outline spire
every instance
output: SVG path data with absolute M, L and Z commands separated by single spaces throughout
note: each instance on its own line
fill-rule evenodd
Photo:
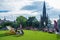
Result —
M 43 16 L 46 17 L 46 9 L 45 2 L 44 0 L 43 9 Z

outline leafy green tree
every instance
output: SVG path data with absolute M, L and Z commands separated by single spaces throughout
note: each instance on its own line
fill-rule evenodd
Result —
M 49 28 L 53 28 L 52 25 L 52 23 L 50 19 L 48 19 L 48 23 L 47 27 Z
M 60 28 L 60 18 L 57 22 L 58 24 L 58 28 Z
M 4 26 L 9 26 L 10 25 L 11 27 L 12 23 L 13 22 L 5 22 L 1 25 Z
M 22 28 L 26 27 L 27 23 L 26 25 L 27 18 L 24 17 L 24 16 L 21 16 L 17 17 L 16 21 L 18 26 L 20 26 L 20 24 L 24 27 Z
M 29 17 L 27 21 L 28 26 L 32 26 L 34 29 L 34 27 L 38 27 L 39 25 L 39 24 L 38 20 L 34 17 Z
M 13 21 L 11 26 L 15 28 L 17 28 L 18 25 L 17 24 L 15 20 L 14 23 Z
M 0 26 L 0 30 L 2 28 L 1 24 Z
M 2 28 L 3 28 L 7 26 L 12 26 L 12 22 L 4 22 L 1 24 Z

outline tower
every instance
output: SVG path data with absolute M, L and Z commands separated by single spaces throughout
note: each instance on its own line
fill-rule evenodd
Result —
M 41 27 L 42 29 L 47 27 L 48 21 L 48 15 L 46 13 L 46 7 L 45 2 L 44 0 L 43 7 L 43 13 L 42 11 L 43 14 L 41 16 Z

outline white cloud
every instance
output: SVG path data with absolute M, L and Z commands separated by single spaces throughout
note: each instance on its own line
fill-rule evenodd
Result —
M 35 16 L 39 13 L 30 11 L 25 11 L 19 10 L 21 11 L 15 11 L 4 13 L 0 13 L 0 17 L 3 17 L 0 19 L 4 19 L 5 16 L 7 19 L 11 20 L 15 20 L 16 18 L 17 17 L 22 15 L 27 16 Z M 8 17 L 9 17 L 10 18 L 8 18 Z
M 49 3 L 49 5 L 57 9 L 60 9 L 60 5 L 58 4 L 60 4 L 60 0 L 44 0 Z
M 40 12 L 34 12 L 30 11 L 20 10 L 23 6 L 27 5 L 31 5 L 32 3 L 32 2 L 36 1 L 34 2 L 39 1 L 45 1 L 43 0 L 0 0 L 0 11 L 1 9 L 6 10 L 11 10 L 11 12 L 4 13 L 0 13 L 0 18 L 3 19 L 5 15 L 7 19 L 11 20 L 15 20 L 17 16 L 22 15 L 27 16 L 25 15 L 30 16 L 38 16 L 39 14 L 38 13 Z M 60 0 L 45 0 L 49 5 L 50 6 L 56 9 L 60 9 L 60 5 L 58 4 L 60 4 Z M 51 18 L 51 20 L 54 20 L 56 18 Z M 56 20 L 58 19 L 57 17 Z
M 19 9 L 26 5 L 30 5 L 32 3 L 30 2 L 34 2 L 30 0 L 0 0 L 0 5 L 1 3 L 0 8 L 0 10 L 11 10 L 11 12 L 1 13 L 0 14 L 0 18 L 3 19 L 5 15 L 8 20 L 10 18 L 11 20 L 14 19 L 12 20 L 16 19 L 17 16 L 22 15 L 26 15 L 24 14 L 30 15 L 31 13 L 31 11 L 27 12 L 29 11 L 23 11 Z M 9 16 L 14 16 L 14 18 L 12 17 Z M 8 16 L 9 18 L 7 18 Z
M 18 10 L 23 6 L 31 4 L 32 1 L 24 0 L 20 1 L 12 0 L 4 0 L 6 1 L 2 1 L 0 8 L 1 9 L 5 9 L 14 10 Z
M 60 0 L 34 0 L 37 1 L 43 1 L 47 2 L 50 6 L 56 8 L 56 9 L 60 9 L 60 5 L 58 4 L 60 4 Z

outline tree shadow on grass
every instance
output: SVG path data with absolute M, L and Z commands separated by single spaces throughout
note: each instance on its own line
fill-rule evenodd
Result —
M 22 37 L 24 35 L 20 35 L 12 34 L 2 33 L 4 34 L 0 34 L 0 37 L 12 36 L 15 37 Z
M 0 34 L 0 38 L 1 37 L 11 36 L 11 34 L 2 33 L 4 34 Z
M 17 35 L 13 35 L 13 37 L 21 37 L 25 35 L 15 34 Z

